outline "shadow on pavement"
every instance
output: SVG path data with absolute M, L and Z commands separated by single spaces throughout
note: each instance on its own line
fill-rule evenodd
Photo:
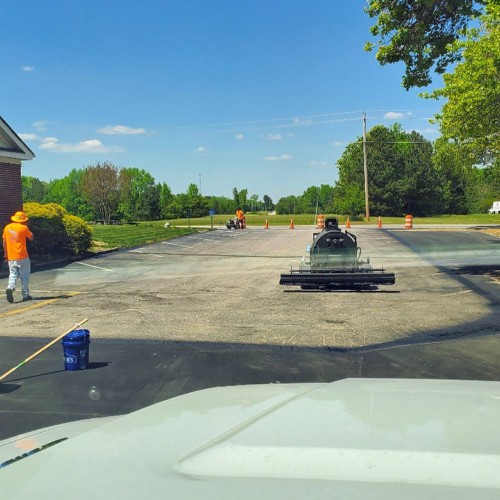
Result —
M 19 384 L 8 383 L 4 383 L 0 382 L 0 394 L 7 394 L 13 392 L 17 390 L 21 387 Z
M 34 301 L 53 300 L 54 299 L 66 299 L 73 298 L 75 294 L 58 294 L 60 295 L 45 296 L 41 297 L 37 297 L 33 296 L 32 299 Z
M 106 367 L 112 362 L 89 362 L 89 364 L 87 368 L 88 369 L 92 370 L 93 369 L 97 369 Z
M 494 278 L 500 278 L 500 264 L 496 265 L 490 265 L 472 265 L 460 266 L 456 269 L 450 271 L 450 274 L 463 275 L 463 274 L 488 276 Z
M 67 371 L 63 369 L 64 370 L 58 370 L 41 373 L 36 374 L 25 377 L 12 379 L 9 381 L 14 382 L 18 382 L 30 379 L 38 378 L 63 372 Z M 89 363 L 86 369 L 89 370 L 97 369 L 106 367 L 111 363 L 107 362 L 89 362 Z
M 500 380 L 500 339 L 498 335 L 482 335 L 452 341 L 403 345 L 377 345 L 363 351 L 349 350 L 339 351 L 302 347 L 285 347 L 275 345 L 171 342 L 167 341 L 107 340 L 93 340 L 90 355 L 91 363 L 89 369 L 77 371 L 65 371 L 61 354 L 58 349 L 44 351 L 43 355 L 22 367 L 22 377 L 0 384 L 0 440 L 28 431 L 75 420 L 128 413 L 161 401 L 196 390 L 218 386 L 249 384 L 328 382 L 350 377 L 424 378 L 482 380 Z M 30 341 L 11 338 L 2 340 L 2 362 L 8 366 L 23 358 L 23 351 L 28 351 L 40 343 L 40 339 Z
M 343 293 L 363 293 L 392 294 L 397 294 L 401 293 L 400 290 L 392 290 L 380 289 L 376 288 L 364 289 L 330 289 L 325 290 L 305 289 L 286 289 L 282 291 L 285 293 L 337 293 L 340 291 Z

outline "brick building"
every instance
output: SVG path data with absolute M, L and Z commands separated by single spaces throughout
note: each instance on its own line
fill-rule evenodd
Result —
M 21 163 L 24 160 L 31 160 L 36 156 L 30 149 L 12 129 L 0 115 L 0 227 L 3 228 L 10 220 L 10 216 L 18 210 L 22 210 L 23 204 L 22 196 Z

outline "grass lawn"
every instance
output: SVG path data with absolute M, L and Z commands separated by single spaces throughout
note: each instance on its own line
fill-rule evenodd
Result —
M 160 223 L 152 222 L 154 223 L 140 223 L 136 225 L 130 225 L 126 224 L 120 225 L 98 225 L 92 226 L 94 245 L 93 250 L 113 248 L 126 248 L 159 241 L 167 240 L 195 232 L 195 230 L 184 227 L 179 228 L 177 227 L 164 228 L 164 222 Z

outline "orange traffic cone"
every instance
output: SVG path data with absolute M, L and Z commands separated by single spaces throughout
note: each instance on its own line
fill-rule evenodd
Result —
M 293 229 L 294 229 L 294 225 L 293 218 L 292 218 L 290 223 L 290 227 L 288 228 Z
M 379 216 L 378 219 L 377 226 L 378 228 L 382 228 L 382 223 L 381 216 Z
M 269 229 L 269 226 L 267 218 L 265 221 L 265 225 L 264 227 L 265 229 Z
M 346 228 L 351 228 L 350 218 L 348 215 L 346 222 Z

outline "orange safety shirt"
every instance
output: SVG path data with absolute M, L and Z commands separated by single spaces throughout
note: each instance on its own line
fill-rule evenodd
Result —
M 244 214 L 242 210 L 238 210 L 236 213 L 236 215 L 239 220 L 243 220 L 244 216 Z
M 24 224 L 14 222 L 9 224 L 4 228 L 3 235 L 4 247 L 7 255 L 6 256 L 8 260 L 20 260 L 28 257 L 26 242 L 26 238 L 33 240 L 33 235 L 27 226 Z

